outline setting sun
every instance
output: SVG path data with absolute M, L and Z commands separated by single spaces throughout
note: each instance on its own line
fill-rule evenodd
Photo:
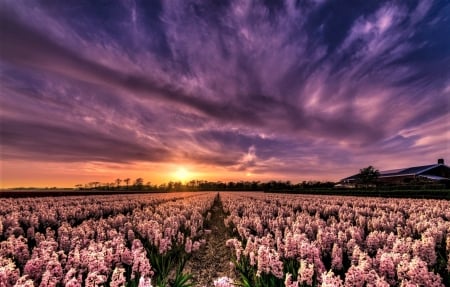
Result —
M 175 178 L 180 181 L 185 181 L 189 179 L 190 177 L 190 173 L 187 169 L 183 167 L 179 167 L 176 171 L 175 174 Z

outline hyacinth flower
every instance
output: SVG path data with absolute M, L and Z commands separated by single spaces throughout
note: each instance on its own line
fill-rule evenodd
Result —
M 15 284 L 14 287 L 33 287 L 35 286 L 33 280 L 29 279 L 27 275 L 23 275 L 25 276 L 20 277 Z
M 138 287 L 152 287 L 151 280 L 150 278 L 140 277 L 139 282 L 139 283 Z
M 4 287 L 9 287 L 14 285 L 16 283 L 20 276 L 20 271 L 16 266 L 12 259 L 8 258 L 0 257 L 0 284 L 6 286 Z
M 233 256 L 242 258 L 236 265 L 238 270 L 247 270 L 239 264 L 245 263 L 257 271 L 257 251 L 262 245 L 274 248 L 279 254 L 284 266 L 284 272 L 290 271 L 290 277 L 284 277 L 290 285 L 301 279 L 292 262 L 295 257 L 297 261 L 306 260 L 314 266 L 313 278 L 318 285 L 324 283 L 324 277 L 319 275 L 334 270 L 344 285 L 349 286 L 384 286 L 414 283 L 425 286 L 443 286 L 443 280 L 450 269 L 448 245 L 441 243 L 449 240 L 450 224 L 450 205 L 447 201 L 431 200 L 389 199 L 389 202 L 376 198 L 358 198 L 357 202 L 341 197 L 325 197 L 306 195 L 293 195 L 246 193 L 242 194 L 222 193 L 224 210 L 230 213 L 224 221 L 227 226 L 237 229 L 238 237 L 229 242 L 234 248 Z M 267 258 L 266 254 L 260 254 L 259 274 L 265 274 Z M 274 237 L 274 243 L 261 243 L 268 233 Z M 420 276 L 413 276 L 413 272 L 419 272 Z M 239 247 L 246 243 L 244 251 Z M 304 238 L 297 242 L 295 237 Z
M 121 287 L 125 286 L 126 280 L 125 272 L 126 272 L 125 268 L 117 267 L 116 267 L 113 272 L 111 278 L 110 286 L 113 287 Z
M 222 193 L 223 209 L 229 214 L 224 220 L 236 237 L 229 243 L 235 267 L 247 275 L 251 286 L 274 283 L 283 285 L 300 283 L 308 285 L 312 268 L 312 285 L 329 286 L 335 280 L 337 285 L 357 286 L 361 281 L 364 286 L 443 286 L 450 270 L 450 205 L 449 201 L 397 199 L 328 197 L 305 195 L 275 195 L 256 193 Z M 205 194 L 191 197 L 172 195 L 134 195 L 51 198 L 0 199 L 2 206 L 0 217 L 0 276 L 7 286 L 30 284 L 34 285 L 83 286 L 88 276 L 91 284 L 112 284 L 113 275 L 119 287 L 124 277 L 128 283 L 133 275 L 137 287 L 142 276 L 145 284 L 156 284 L 156 279 L 161 273 L 154 262 L 165 258 L 173 270 L 180 262 L 179 258 L 187 258 L 204 244 L 202 238 L 204 222 L 215 195 Z
M 299 283 L 303 284 L 304 283 L 307 285 L 312 286 L 313 282 L 314 270 L 314 265 L 311 263 L 309 263 L 305 260 L 301 260 L 300 265 L 300 267 L 298 271 L 299 277 Z
M 85 286 L 88 287 L 96 287 L 103 286 L 105 282 L 106 284 L 107 277 L 104 275 L 99 274 L 97 271 L 95 271 L 89 273 L 85 281 Z
M 150 262 L 150 256 L 145 246 L 131 250 L 127 247 L 131 245 L 138 236 L 141 242 L 147 242 L 140 231 L 141 222 L 154 221 L 158 226 L 154 248 L 166 254 L 178 245 L 184 246 L 184 239 L 189 235 L 182 232 L 187 229 L 196 234 L 202 234 L 204 215 L 211 208 L 215 194 L 200 194 L 195 196 L 195 200 L 184 195 L 175 198 L 180 201 L 175 203 L 173 195 L 130 196 L 126 195 L 114 197 L 97 196 L 88 198 L 77 197 L 59 198 L 46 198 L 6 199 L 10 204 L 5 210 L 6 216 L 0 215 L 1 238 L 0 247 L 0 256 L 10 259 L 0 267 L 8 279 L 1 280 L 2 284 L 8 280 L 8 286 L 24 284 L 38 286 L 90 286 L 115 284 L 120 286 L 129 281 L 133 275 L 137 285 L 151 285 L 150 279 L 153 273 Z M 193 251 L 198 250 L 205 241 L 194 238 L 192 246 Z M 173 253 L 174 258 L 180 255 Z M 154 213 L 156 207 L 159 213 Z M 171 214 L 183 214 L 175 216 Z M 20 277 L 22 271 L 24 276 Z
M 326 272 L 322 273 L 321 278 L 321 279 L 322 282 L 320 286 L 323 287 L 340 287 L 344 286 L 342 280 L 331 271 Z
M 288 273 L 286 273 L 286 277 L 284 283 L 285 286 L 288 287 L 297 287 L 299 286 L 299 282 L 297 281 L 293 281 L 292 276 L 292 274 Z

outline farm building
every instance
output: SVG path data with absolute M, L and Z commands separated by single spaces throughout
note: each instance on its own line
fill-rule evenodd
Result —
M 438 159 L 437 163 L 435 164 L 421 166 L 409 167 L 392 170 L 380 171 L 380 174 L 378 178 L 378 182 L 389 184 L 405 184 L 421 182 L 446 183 L 450 182 L 450 168 L 445 164 L 443 159 Z M 358 173 L 349 177 L 342 179 L 340 183 L 349 185 L 353 184 L 358 183 Z

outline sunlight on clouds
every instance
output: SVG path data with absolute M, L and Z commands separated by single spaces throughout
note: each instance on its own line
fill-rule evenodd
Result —
M 448 132 L 438 135 L 429 136 L 423 137 L 416 141 L 416 146 L 427 146 L 435 144 L 439 144 L 443 142 L 449 142 L 450 136 L 450 132 Z
M 250 163 L 256 160 L 256 149 L 254 145 L 250 146 L 247 153 L 243 156 L 243 160 L 241 160 L 245 163 Z
M 398 136 L 399 135 L 403 137 L 408 138 L 416 135 L 417 131 L 416 128 L 412 128 L 408 129 L 403 129 L 398 132 Z
M 443 91 L 445 93 L 450 93 L 450 84 L 447 84 Z
M 446 151 L 441 149 L 443 147 L 450 148 L 450 113 L 428 122 L 415 126 L 417 127 L 406 129 L 401 130 L 398 134 L 405 138 L 416 138 L 414 144 L 414 148 L 429 147 L 436 151 L 437 153 Z
M 446 145 L 448 149 L 450 146 L 450 124 L 446 123 L 448 124 L 441 125 L 438 127 L 428 127 L 430 128 L 427 132 L 427 134 L 423 135 L 416 141 L 415 146 L 431 146 L 435 147 L 440 146 L 444 146 Z
M 90 124 L 96 124 L 97 122 L 97 120 L 93 117 L 88 116 L 84 116 L 83 119 L 84 121 Z
M 385 104 L 386 100 L 390 95 L 386 92 L 379 92 L 377 93 L 370 93 L 370 94 L 358 97 L 354 102 L 359 115 L 365 120 L 369 122 L 375 120 L 382 112 L 386 105 Z
M 305 107 L 309 109 L 313 109 L 321 107 L 320 106 L 320 89 L 319 89 L 310 96 L 306 103 Z
M 383 14 L 379 16 L 377 23 L 377 28 L 379 29 L 380 33 L 382 33 L 388 29 L 391 25 L 392 21 L 392 14 L 390 13 L 381 13 Z

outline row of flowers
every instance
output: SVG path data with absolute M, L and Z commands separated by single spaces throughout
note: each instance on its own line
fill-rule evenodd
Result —
M 235 238 L 228 240 L 227 244 L 233 251 L 234 264 L 241 277 L 241 283 L 245 286 L 385 286 L 444 286 L 445 282 L 450 284 L 450 202 L 437 200 L 388 199 L 351 197 L 330 197 L 307 195 L 275 195 L 256 193 L 221 193 L 224 209 L 229 214 L 224 223 L 235 231 Z
M 0 199 L 2 206 L 0 210 L 0 239 L 4 239 L 13 234 L 17 236 L 26 234 L 30 228 L 35 231 L 45 232 L 46 228 L 58 229 L 61 224 L 66 223 L 72 226 L 79 225 L 84 221 L 90 219 L 98 219 L 121 214 L 128 214 L 139 208 L 140 209 L 151 206 L 156 206 L 162 203 L 192 196 L 192 194 L 182 193 L 175 194 L 134 195 L 117 195 L 89 196 L 85 197 L 75 196 L 53 197 L 22 198 L 18 199 L 10 198 L 4 198 Z
M 214 203 L 215 193 L 190 194 L 186 193 L 177 194 L 127 195 L 77 197 L 8 199 L 0 199 L 0 205 L 7 207 L 0 212 L 0 286 L 151 286 L 151 281 L 158 286 L 167 286 L 169 282 L 169 274 L 178 265 L 176 276 L 187 278 L 185 274 L 181 273 L 186 259 L 204 243 L 204 222 L 210 216 L 208 212 Z

